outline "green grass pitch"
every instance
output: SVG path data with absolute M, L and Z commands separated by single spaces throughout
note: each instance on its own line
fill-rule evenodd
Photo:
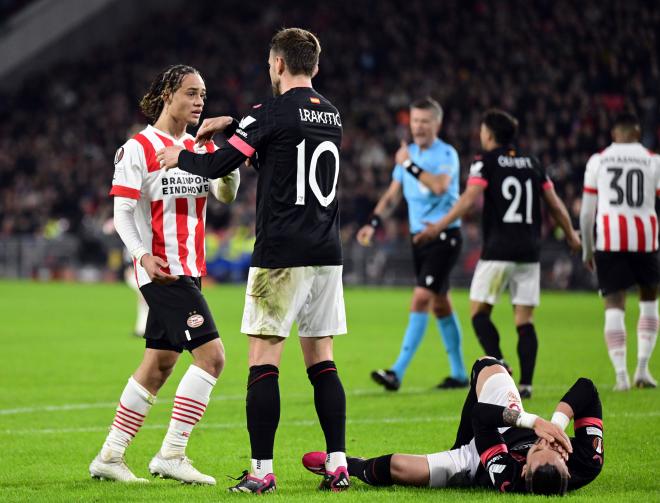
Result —
M 227 494 L 224 489 L 232 483 L 225 475 L 238 476 L 250 461 L 244 409 L 247 355 L 247 339 L 239 333 L 244 287 L 216 285 L 205 290 L 226 346 L 227 362 L 205 416 L 191 438 L 188 453 L 200 469 L 217 477 L 218 487 L 187 486 L 171 481 L 155 480 L 142 487 L 90 480 L 87 467 L 101 446 L 123 385 L 142 357 L 143 343 L 130 335 L 134 313 L 134 293 L 123 285 L 42 284 L 0 281 L 0 340 L 3 356 L 0 366 L 0 501 L 62 502 L 81 501 L 215 501 L 251 497 Z M 350 454 L 371 456 L 393 452 L 428 453 L 448 448 L 453 441 L 464 391 L 440 392 L 432 387 L 448 374 L 447 363 L 435 325 L 431 323 L 399 393 L 386 393 L 370 381 L 369 371 L 391 365 L 397 353 L 407 317 L 410 289 L 349 289 L 345 292 L 350 335 L 336 339 L 335 359 L 346 390 L 348 406 L 347 447 Z M 595 482 L 569 496 L 573 501 L 660 501 L 660 390 L 634 390 L 627 393 L 612 393 L 613 375 L 602 336 L 602 305 L 595 293 L 544 292 L 536 320 L 540 343 L 533 399 L 525 403 L 527 410 L 549 416 L 562 393 L 580 376 L 590 376 L 599 387 L 604 407 L 606 461 L 603 472 Z M 281 369 L 282 418 L 276 440 L 275 458 L 278 492 L 265 498 L 283 501 L 448 501 L 452 500 L 487 501 L 503 498 L 530 501 L 527 496 L 502 496 L 488 490 L 435 490 L 412 488 L 372 488 L 356 480 L 348 493 L 330 494 L 315 491 L 320 479 L 304 470 L 299 460 L 304 452 L 325 448 L 297 341 L 294 335 L 288 343 Z M 168 423 L 173 393 L 191 358 L 185 353 L 127 454 L 128 463 L 139 476 L 148 476 L 147 463 L 160 445 Z M 463 325 L 465 360 L 468 365 L 481 354 L 469 322 L 467 292 L 458 291 L 452 297 Z M 505 353 L 517 374 L 516 339 L 509 306 L 502 302 L 493 315 L 501 333 Z M 629 369 L 635 369 L 637 301 L 631 297 L 627 316 Z M 660 378 L 660 358 L 656 353 L 651 370 Z

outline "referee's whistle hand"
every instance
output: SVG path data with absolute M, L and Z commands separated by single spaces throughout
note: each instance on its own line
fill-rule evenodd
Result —
M 177 167 L 179 154 L 184 148 L 180 146 L 172 145 L 159 150 L 156 154 L 160 167 L 165 169 L 169 169 Z
M 144 255 L 141 260 L 141 264 L 144 268 L 152 281 L 157 284 L 165 285 L 178 280 L 178 276 L 169 274 L 162 269 L 167 268 L 169 265 L 166 261 L 161 258 L 150 255 Z

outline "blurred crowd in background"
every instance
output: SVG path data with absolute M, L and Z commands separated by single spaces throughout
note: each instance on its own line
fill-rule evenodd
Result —
M 387 272 L 410 260 L 406 211 L 403 205 L 380 231 L 374 250 L 357 249 L 354 236 L 391 180 L 394 153 L 401 139 L 408 139 L 409 102 L 428 94 L 439 101 L 446 111 L 440 136 L 459 150 L 463 182 L 473 155 L 479 151 L 478 128 L 482 112 L 494 106 L 508 110 L 520 120 L 519 145 L 540 157 L 577 225 L 584 168 L 589 156 L 609 144 L 609 119 L 623 108 L 634 109 L 642 120 L 644 145 L 653 150 L 660 140 L 659 106 L 660 84 L 660 9 L 651 1 L 492 0 L 394 1 L 270 2 L 225 1 L 217 3 L 189 2 L 185 13 L 151 16 L 76 62 L 57 65 L 23 82 L 15 91 L 0 98 L 0 243 L 19 236 L 58 239 L 75 235 L 76 243 L 61 261 L 116 273 L 121 246 L 112 229 L 112 202 L 108 192 L 112 180 L 114 151 L 126 140 L 129 129 L 147 123 L 136 105 L 158 70 L 177 62 L 198 67 L 209 88 L 205 116 L 231 114 L 237 117 L 270 94 L 266 60 L 270 37 L 281 26 L 302 26 L 318 33 L 323 47 L 315 88 L 334 102 L 341 112 L 344 129 L 339 196 L 349 282 L 389 282 Z M 244 170 L 238 200 L 230 206 L 209 205 L 209 260 L 228 252 L 232 261 L 248 254 L 252 243 L 256 173 Z M 543 284 L 558 287 L 587 286 L 590 280 L 578 266 L 580 259 L 569 257 L 552 222 L 544 224 Z M 479 253 L 479 207 L 464 222 L 465 247 L 457 276 L 469 278 Z

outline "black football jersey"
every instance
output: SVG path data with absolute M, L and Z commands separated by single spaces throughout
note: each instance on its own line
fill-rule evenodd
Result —
M 235 132 L 224 146 L 212 154 L 199 155 L 182 152 L 179 157 L 179 168 L 194 174 L 217 178 L 226 175 L 248 157 L 258 172 L 256 223 L 256 239 L 251 266 L 270 268 L 342 264 L 342 255 L 339 228 L 338 182 L 342 133 L 341 119 L 338 111 L 328 100 L 311 88 L 299 87 L 254 106 L 241 120 Z
M 540 257 L 540 244 L 541 216 L 540 203 L 542 191 L 553 185 L 540 163 L 535 157 L 523 153 L 512 147 L 501 147 L 475 157 L 470 169 L 469 184 L 478 184 L 485 187 L 482 223 L 483 243 L 481 259 L 521 262 L 538 262 Z

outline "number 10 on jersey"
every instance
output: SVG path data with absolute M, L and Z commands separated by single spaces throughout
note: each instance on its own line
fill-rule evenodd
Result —
M 339 152 L 337 147 L 332 141 L 323 141 L 314 150 L 310 161 L 309 172 L 309 185 L 313 193 L 319 202 L 324 208 L 330 205 L 335 198 L 339 172 Z M 323 195 L 316 179 L 316 170 L 319 158 L 324 152 L 330 152 L 334 158 L 334 179 L 330 193 L 326 196 Z M 305 205 L 305 154 L 306 140 L 303 141 L 297 145 L 297 161 L 296 200 L 295 205 Z

